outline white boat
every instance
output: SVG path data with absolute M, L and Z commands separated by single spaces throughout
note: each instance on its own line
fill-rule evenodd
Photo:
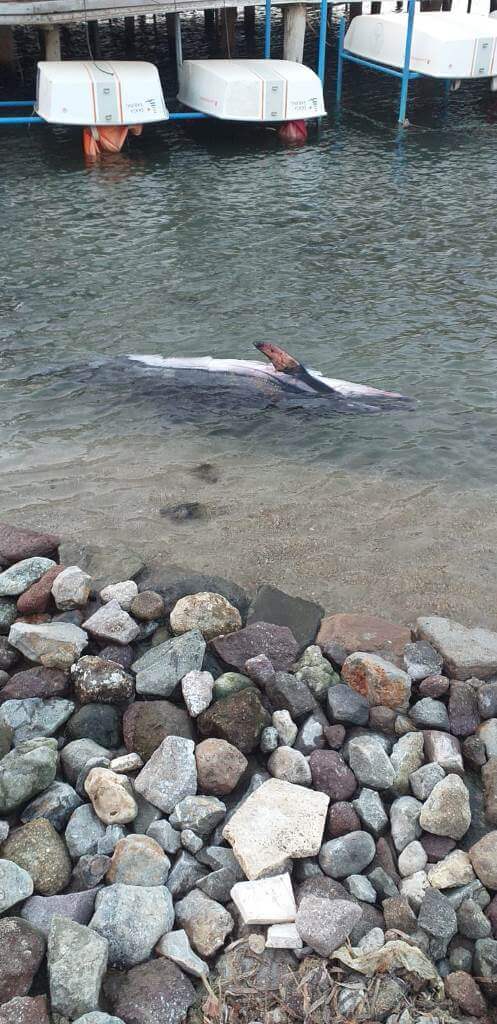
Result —
M 416 12 L 414 18 L 410 65 L 410 70 L 441 79 L 466 79 L 492 77 L 497 74 L 497 21 L 486 16 L 471 14 L 454 14 L 450 12 Z M 375 15 L 358 16 L 353 19 L 346 33 L 344 48 L 356 56 L 398 69 L 403 69 L 407 27 L 407 13 L 395 12 Z
M 223 120 L 255 122 L 285 122 L 325 116 L 322 87 L 319 77 L 309 68 L 296 62 L 268 59 L 213 59 L 209 60 L 186 60 L 180 69 L 178 100 L 193 109 Z
M 35 108 L 39 116 L 49 123 L 89 126 L 126 126 L 168 120 L 169 114 L 165 103 L 157 68 L 152 63 L 136 61 L 42 61 L 38 63 L 37 96 Z

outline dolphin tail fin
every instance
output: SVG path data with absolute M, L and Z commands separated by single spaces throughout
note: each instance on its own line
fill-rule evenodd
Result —
M 254 347 L 269 359 L 275 370 L 289 374 L 300 374 L 304 368 L 302 364 L 280 347 L 270 342 L 258 342 Z

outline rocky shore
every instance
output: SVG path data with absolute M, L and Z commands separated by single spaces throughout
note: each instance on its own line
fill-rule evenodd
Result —
M 410 629 L 367 614 L 328 614 L 318 605 L 264 585 L 250 595 L 233 582 L 157 563 L 149 567 L 109 555 L 107 572 L 99 552 L 48 534 L 0 525 L 0 1024 L 173 1024 L 206 1022 L 445 1024 L 455 1021 L 490 1023 L 497 1019 L 497 632 L 467 628 L 440 616 L 414 617 Z

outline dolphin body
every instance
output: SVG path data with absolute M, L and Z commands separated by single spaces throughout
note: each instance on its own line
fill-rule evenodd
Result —
M 248 407 L 261 408 L 301 409 L 324 414 L 378 413 L 382 411 L 412 408 L 412 402 L 402 394 L 377 389 L 369 386 L 326 377 L 319 372 L 306 367 L 282 349 L 271 343 L 262 342 L 254 346 L 270 360 L 270 364 L 254 360 L 218 359 L 210 357 L 188 358 L 147 355 L 130 355 L 125 358 L 132 369 L 134 382 L 161 394 L 185 412 L 193 402 L 197 413 L 217 402 L 223 409 Z

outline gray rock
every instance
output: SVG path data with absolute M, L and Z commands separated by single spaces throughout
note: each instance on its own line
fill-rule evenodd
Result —
M 448 943 L 457 932 L 457 919 L 456 914 L 449 900 L 436 889 L 428 888 L 425 893 L 420 909 L 417 925 L 431 936 L 445 939 Z
M 305 896 L 300 903 L 296 918 L 296 927 L 304 943 L 322 956 L 328 956 L 345 942 L 354 927 L 360 920 L 362 916 L 362 909 L 355 903 L 338 899 L 332 901 L 313 896 Z
M 111 864 L 111 860 L 108 856 L 101 854 L 88 854 L 81 857 L 74 868 L 71 879 L 71 891 L 78 892 L 93 890 L 99 886 L 107 874 Z
M 421 728 L 431 728 L 447 731 L 451 730 L 446 706 L 442 702 L 429 697 L 424 697 L 412 706 L 409 713 L 410 718 Z
M 25 656 L 29 661 L 38 662 L 48 668 L 67 669 L 80 656 L 88 641 L 87 633 L 77 625 L 64 622 L 53 622 L 38 624 L 27 623 L 19 620 L 12 625 L 9 634 L 9 644 Z
M 378 927 L 372 929 L 359 941 L 358 946 L 364 953 L 375 952 L 383 947 L 385 943 L 385 936 L 384 931 Z
M 146 834 L 157 842 L 167 854 L 173 855 L 179 851 L 181 844 L 180 833 L 175 829 L 171 825 L 166 819 L 160 820 L 152 823 L 147 830 Z
M 487 758 L 497 757 L 497 718 L 493 718 L 484 722 L 478 729 L 478 737 L 484 741 Z
M 129 547 L 127 543 L 120 544 L 114 540 L 108 548 L 97 545 L 84 544 L 71 540 L 64 540 L 59 547 L 59 556 L 62 565 L 76 565 L 84 570 L 91 576 L 95 590 L 99 591 L 108 585 L 132 579 L 144 568 L 143 559 Z
M 109 961 L 112 965 L 125 968 L 131 967 L 148 959 L 160 937 L 171 929 L 174 921 L 174 910 L 170 892 L 164 886 L 133 886 L 116 884 L 100 891 L 97 895 L 94 914 L 89 927 L 108 940 L 109 946 Z
M 392 804 L 390 810 L 391 833 L 397 851 L 400 852 L 411 842 L 416 839 L 421 835 L 421 827 L 419 823 L 420 814 L 423 806 L 420 802 L 413 797 L 407 796 L 403 796 L 395 800 Z
M 191 948 L 187 933 L 182 929 L 176 931 L 172 931 L 164 935 L 159 942 L 156 951 L 159 955 L 164 956 L 171 960 L 188 973 L 196 977 L 208 976 L 209 968 L 208 964 L 197 956 Z
M 351 740 L 348 746 L 350 767 L 361 784 L 376 789 L 385 789 L 393 784 L 395 777 L 395 771 L 382 745 L 374 737 L 362 736 Z
M 467 831 L 471 823 L 471 814 L 468 789 L 458 775 L 450 774 L 444 779 L 437 783 L 422 808 L 419 821 L 422 828 L 437 835 L 448 836 L 457 840 L 462 838 Z
M 108 825 L 103 836 L 97 840 L 97 854 L 101 855 L 110 856 L 112 855 L 118 842 L 126 837 L 126 830 L 120 825 Z
M 53 698 L 44 699 L 35 697 L 21 700 L 7 700 L 0 707 L 0 726 L 4 725 L 12 729 L 14 742 L 15 745 L 34 738 L 54 735 L 74 712 L 75 706 L 73 702 L 68 700 Z
M 67 740 L 89 739 L 106 749 L 112 750 L 119 748 L 122 742 L 122 711 L 116 707 L 106 704 L 87 703 L 76 711 L 69 720 L 66 726 L 65 733 Z
M 494 979 L 497 972 L 497 940 L 489 938 L 478 939 L 475 943 L 474 962 L 474 971 L 477 976 L 481 977 Z
M 441 765 L 434 763 L 429 763 L 422 766 L 413 773 L 410 778 L 411 789 L 416 797 L 423 802 L 427 799 L 437 783 L 441 781 L 445 776 L 445 772 Z
M 389 819 L 383 803 L 377 791 L 363 787 L 358 798 L 352 801 L 354 808 L 359 816 L 362 824 L 367 831 L 378 837 L 386 831 L 389 823 Z
M 151 837 L 140 835 L 129 835 L 120 840 L 116 847 L 109 869 L 106 874 L 106 882 L 134 886 L 164 886 L 171 866 L 171 862 L 162 849 Z
M 140 629 L 136 622 L 127 612 L 122 609 L 116 600 L 112 600 L 102 606 L 83 623 L 83 629 L 99 640 L 124 645 L 131 643 L 139 635 Z
M 0 598 L 0 635 L 7 636 L 11 627 L 18 617 L 18 613 L 15 599 L 11 598 Z
M 166 697 L 170 695 L 182 678 L 191 672 L 201 670 L 206 647 L 204 638 L 198 629 L 194 629 L 180 636 L 172 638 L 157 646 L 151 648 L 132 665 L 132 669 L 136 674 L 136 689 L 138 694 Z
M 473 900 L 469 899 L 462 902 L 457 912 L 457 920 L 458 930 L 461 935 L 467 938 L 476 940 L 490 937 L 492 934 L 492 927 L 490 921 L 483 912 L 480 906 Z
M 413 681 L 421 681 L 431 675 L 435 675 L 440 673 L 442 668 L 443 660 L 439 653 L 427 642 L 422 640 L 413 643 L 407 644 L 404 650 L 403 660 L 406 671 Z
M 28 872 L 10 860 L 0 859 L 0 913 L 2 913 L 33 894 L 33 880 Z
M 298 721 L 313 712 L 317 707 L 316 699 L 305 682 L 289 672 L 277 671 L 274 679 L 267 683 L 265 690 L 267 696 L 274 710 L 287 710 L 294 721 Z
M 300 728 L 294 745 L 295 749 L 307 756 L 314 750 L 321 749 L 326 746 L 326 739 L 324 729 L 328 726 L 328 722 L 322 710 L 318 709 L 306 719 Z
M 0 573 L 0 596 L 4 597 L 9 596 L 18 596 L 25 592 L 32 584 L 36 582 L 50 569 L 54 567 L 56 563 L 52 559 L 37 556 L 25 559 L 16 563 Z
M 376 903 L 377 894 L 376 890 L 369 879 L 363 875 L 359 874 L 354 874 L 347 877 L 345 881 L 346 888 L 355 899 L 369 903 L 374 904 Z
M 134 790 L 134 798 L 138 808 L 138 814 L 130 826 L 131 830 L 138 834 L 145 834 L 153 823 L 157 822 L 161 817 L 161 811 Z
M 203 672 L 199 670 L 194 670 L 182 678 L 182 692 L 185 703 L 189 713 L 192 718 L 196 717 L 211 704 L 212 698 L 214 682 L 214 678 L 210 672 Z
M 109 990 L 111 1009 L 125 1021 L 140 1024 L 181 1024 L 185 1020 L 188 1008 L 195 1002 L 196 994 L 192 984 L 182 971 L 171 961 L 162 957 L 134 968 L 125 975 L 108 981 L 105 988 Z
M 290 783 L 303 786 L 310 786 L 312 781 L 312 775 L 308 762 L 302 753 L 289 746 L 281 746 L 271 754 L 268 760 L 267 765 L 270 772 L 273 777 L 284 780 Z
M 135 780 L 135 790 L 165 813 L 169 814 L 181 800 L 188 796 L 195 796 L 197 788 L 197 773 L 194 753 L 195 745 L 191 740 L 175 736 L 167 736 L 154 752 Z
M 398 860 L 398 868 L 399 874 L 403 877 L 409 877 L 418 872 L 423 871 L 427 863 L 427 856 L 426 852 L 421 844 L 418 840 L 414 840 L 413 842 L 407 845 L 399 855 Z
M 398 897 L 399 894 L 397 886 L 391 877 L 380 865 L 369 872 L 367 877 L 381 900 Z
M 294 667 L 295 674 L 298 679 L 305 682 L 317 701 L 324 704 L 329 687 L 340 682 L 340 678 L 334 671 L 328 660 L 324 658 L 319 646 L 313 645 L 308 647 Z
M 449 956 L 449 962 L 451 971 L 463 971 L 467 973 L 472 973 L 473 957 L 473 945 L 467 940 L 462 939 L 456 936 L 450 943 Z
M 284 709 L 275 711 L 272 716 L 272 722 L 277 732 L 279 741 L 282 745 L 292 747 L 296 739 L 298 732 L 298 728 L 291 716 L 288 710 Z
M 490 896 L 487 890 L 477 878 L 465 885 L 461 885 L 452 889 L 445 894 L 457 912 L 462 903 L 466 900 L 471 900 L 475 902 L 483 909 L 490 903 Z
M 422 733 L 410 732 L 398 739 L 393 748 L 390 757 L 391 763 L 395 773 L 395 777 L 391 790 L 398 796 L 408 794 L 411 776 L 423 765 L 424 757 L 424 738 Z
M 449 675 L 456 679 L 467 679 L 472 677 L 486 679 L 497 674 L 497 634 L 486 629 L 469 629 L 458 623 L 446 618 L 435 616 L 418 618 L 416 625 L 417 636 L 430 642 L 439 652 Z
M 78 1018 L 79 1019 L 73 1023 L 75 1024 L 124 1024 L 122 1019 L 101 1011 L 93 1011 Z
M 320 605 L 298 597 L 291 596 L 267 584 L 264 584 L 258 588 L 256 595 L 252 600 L 248 611 L 247 622 L 251 623 L 260 621 L 288 627 L 292 632 L 298 644 L 300 649 L 313 643 L 318 630 L 321 618 L 324 613 Z
M 190 941 L 201 957 L 209 957 L 214 955 L 223 945 L 226 938 L 232 931 L 234 927 L 234 919 L 222 905 L 204 895 L 200 890 L 195 889 L 176 904 L 176 920 L 180 927 L 184 929 Z
M 345 684 L 341 683 L 329 688 L 327 693 L 328 709 L 333 722 L 358 725 L 366 725 L 368 721 L 370 708 L 367 700 L 360 694 Z
M 319 863 L 325 874 L 335 879 L 345 878 L 353 873 L 359 873 L 370 864 L 375 855 L 376 849 L 374 840 L 369 833 L 362 831 L 356 831 L 329 841 L 323 844 L 319 856 Z
M 461 753 L 461 747 L 458 738 L 442 731 L 432 730 L 424 730 L 424 742 L 425 758 L 426 762 L 435 762 L 441 765 L 445 771 L 458 774 L 462 774 L 463 770 L 463 761 Z
M 483 719 L 489 719 L 497 717 L 497 681 L 492 681 L 487 683 L 482 683 L 476 690 L 477 707 L 480 715 Z
M 170 823 L 174 829 L 181 831 L 189 828 L 199 836 L 206 837 L 212 832 L 218 823 L 224 819 L 226 812 L 226 805 L 216 797 L 210 796 L 189 796 L 180 801 L 175 807 L 170 819 Z
M 49 931 L 47 957 L 51 1004 L 52 1010 L 68 1016 L 73 1019 L 98 1007 L 102 980 L 107 967 L 108 945 L 106 939 L 99 937 L 87 927 L 66 918 L 55 916 L 52 920 Z
M 182 847 L 193 855 L 196 855 L 203 847 L 203 840 L 190 829 L 183 829 L 181 832 L 181 841 Z
M 30 802 L 21 813 L 20 818 L 21 822 L 25 823 L 41 817 L 46 818 L 59 831 L 65 827 L 73 811 L 83 802 L 74 789 L 67 783 L 55 781 L 40 795 Z
M 92 580 L 90 576 L 76 565 L 70 565 L 59 572 L 52 584 L 52 595 L 59 611 L 67 611 L 84 606 L 89 600 Z
M 268 726 L 262 730 L 260 742 L 260 749 L 263 754 L 268 754 L 273 752 L 278 746 L 279 737 L 276 728 L 273 726 Z
M 65 746 L 61 753 L 61 763 L 64 774 L 69 783 L 75 785 L 81 772 L 89 761 L 96 758 L 110 759 L 111 751 L 101 746 L 90 739 L 81 739 L 72 741 Z
M 195 888 L 199 880 L 204 878 L 209 873 L 206 868 L 197 861 L 189 852 L 182 850 L 178 856 L 170 873 L 167 880 L 167 886 L 175 900 L 180 899 Z
M 33 797 L 47 789 L 55 779 L 57 762 L 56 742 L 48 739 L 37 743 L 32 741 L 21 744 L 4 756 L 0 762 L 0 813 L 9 813 L 22 805 Z
M 98 842 L 105 834 L 107 826 L 98 818 L 90 804 L 83 804 L 74 811 L 70 818 L 65 831 L 65 839 L 71 857 L 74 861 L 85 855 L 96 853 Z
M 96 894 L 95 890 L 80 892 L 75 892 L 47 897 L 35 895 L 26 900 L 20 912 L 20 916 L 48 936 L 51 922 L 54 916 L 65 918 L 82 925 L 87 925 L 92 917 Z

